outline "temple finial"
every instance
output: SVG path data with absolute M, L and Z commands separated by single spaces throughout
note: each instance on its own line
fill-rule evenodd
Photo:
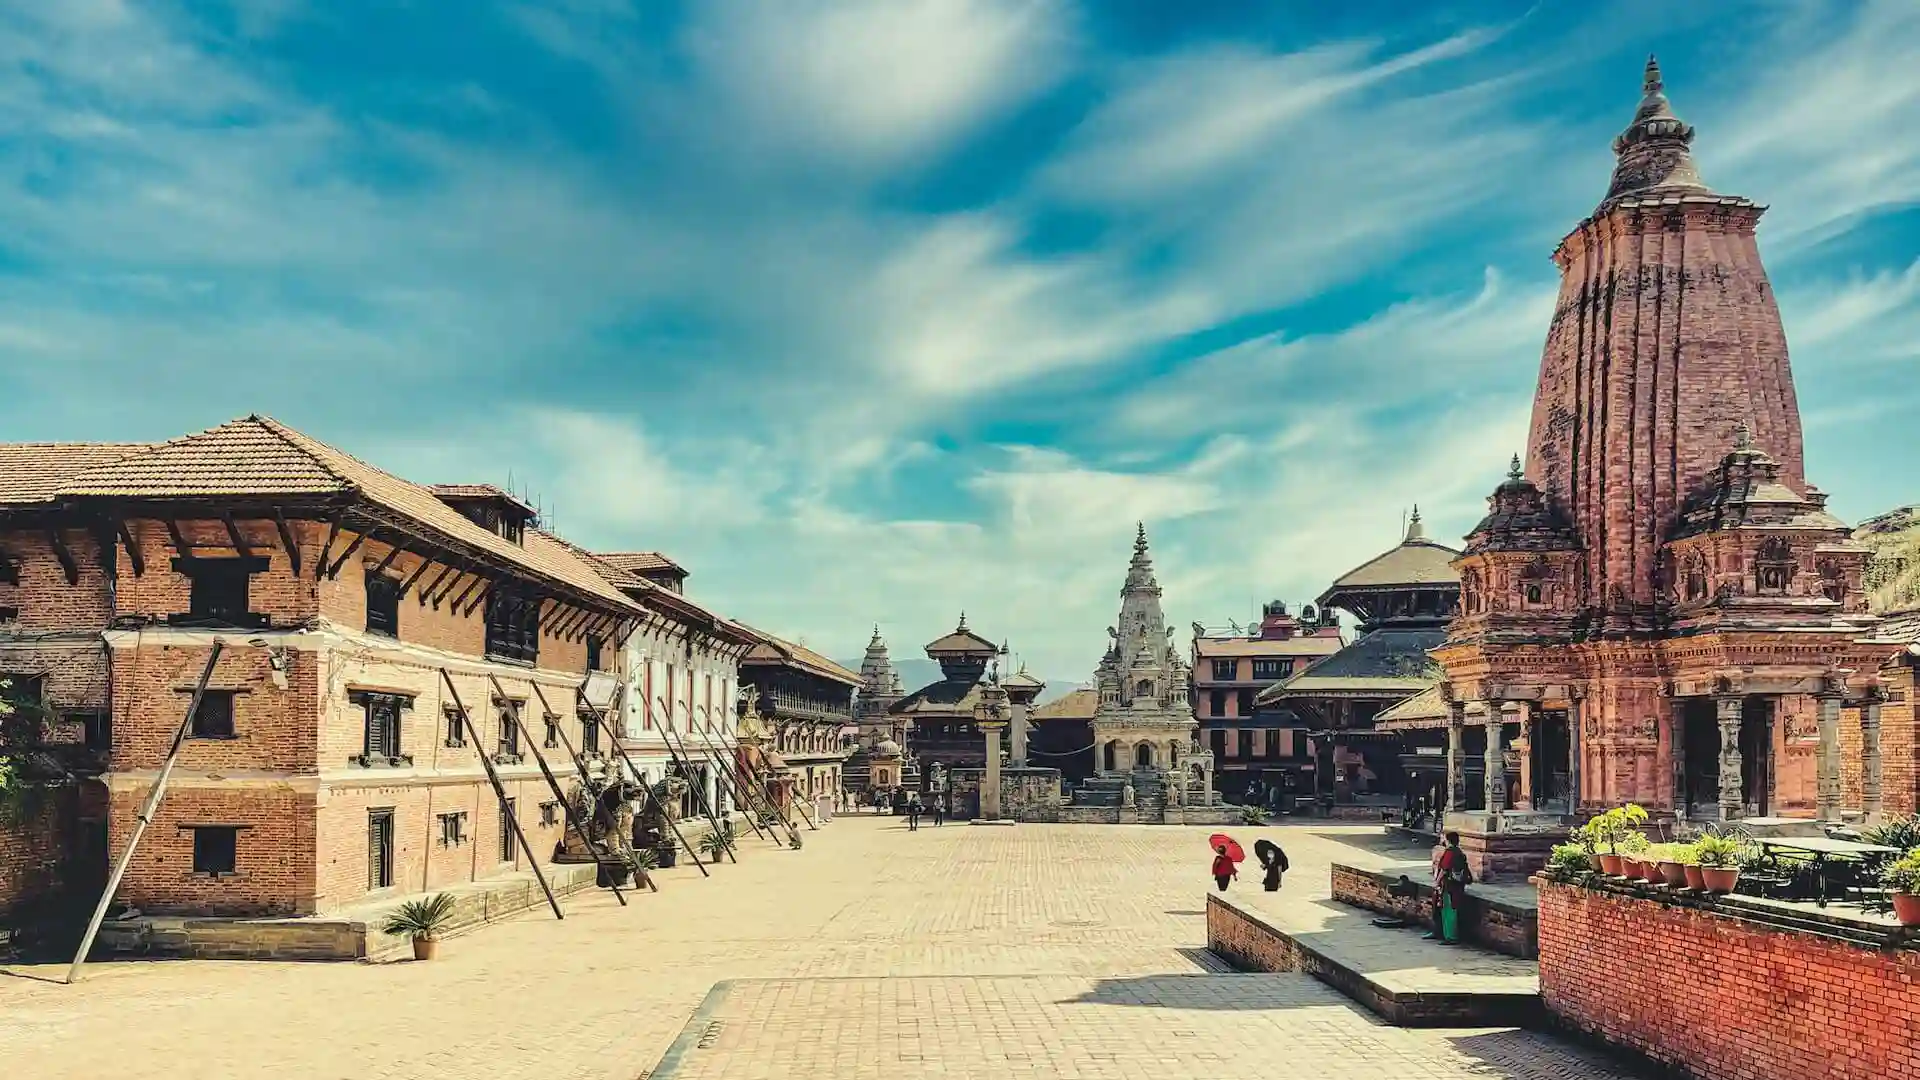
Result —
M 1648 97 L 1661 93 L 1664 87 L 1661 71 L 1656 56 L 1650 53 L 1644 72 L 1643 95 Z
M 1412 506 L 1404 540 L 1409 541 L 1424 539 L 1424 529 L 1417 503 Z
M 1511 459 L 1508 474 L 1508 479 L 1513 480 L 1518 480 L 1522 478 L 1523 474 L 1522 462 L 1519 456 L 1516 452 Z
M 957 626 L 957 631 L 964 631 L 968 630 L 966 613 L 963 610 L 960 614 Z

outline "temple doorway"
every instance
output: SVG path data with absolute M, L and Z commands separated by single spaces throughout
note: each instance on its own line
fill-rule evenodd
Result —
M 1109 741 L 1103 746 L 1103 758 L 1102 771 L 1110 773 L 1117 770 L 1117 756 L 1116 743 Z
M 1568 713 L 1564 710 L 1540 710 L 1535 720 L 1529 746 L 1529 764 L 1532 781 L 1532 805 L 1535 810 L 1569 810 L 1571 738 Z
M 1153 766 L 1152 745 L 1147 743 L 1141 743 L 1136 746 L 1135 761 L 1135 769 L 1143 771 L 1151 770 Z
M 1750 697 L 1743 700 L 1739 740 L 1742 774 L 1742 794 L 1746 815 L 1764 817 L 1769 815 L 1773 768 L 1771 703 L 1768 699 Z
M 1680 792 L 1686 817 L 1717 817 L 1720 739 L 1715 704 L 1709 698 L 1683 698 L 1678 700 L 1682 715 Z

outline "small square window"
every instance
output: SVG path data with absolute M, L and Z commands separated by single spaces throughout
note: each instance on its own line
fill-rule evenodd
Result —
M 174 570 L 190 579 L 189 612 L 174 618 L 194 623 L 220 625 L 264 625 L 265 619 L 250 612 L 249 586 L 251 575 L 267 571 L 268 561 L 262 557 L 216 558 L 181 557 L 173 561 Z
M 554 801 L 540 803 L 540 824 L 544 827 L 551 827 L 559 823 L 560 804 Z
M 234 714 L 235 691 L 207 689 L 204 693 L 197 708 L 193 714 L 190 732 L 191 737 L 206 739 L 230 739 L 236 737 Z
M 99 752 L 109 751 L 112 746 L 112 718 L 110 713 L 100 712 L 67 714 L 66 720 L 81 725 L 85 749 Z
M 447 705 L 443 708 L 444 730 L 444 742 L 447 747 L 461 747 L 466 746 L 465 727 L 460 710 L 452 705 Z
M 236 826 L 196 826 L 191 828 L 193 835 L 193 872 L 208 874 L 232 874 L 236 872 L 237 862 L 237 836 L 240 829 Z
M 464 825 L 466 816 L 465 812 L 457 812 L 437 815 L 440 828 L 440 842 L 442 846 L 457 846 L 465 842 L 466 836 Z
M 1232 659 L 1214 659 L 1212 663 L 1212 672 L 1214 681 L 1234 681 L 1237 673 L 1237 661 Z

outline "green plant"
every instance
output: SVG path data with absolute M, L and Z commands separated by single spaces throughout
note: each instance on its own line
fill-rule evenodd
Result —
M 1597 854 L 1597 839 L 1591 824 L 1578 826 L 1569 832 L 1569 842 L 1580 847 L 1582 851 L 1590 855 Z
M 1616 848 L 1621 855 L 1644 861 L 1654 846 L 1644 833 L 1637 830 L 1629 830 L 1620 835 L 1616 841 Z
M 659 868 L 660 858 L 658 852 L 654 849 L 645 847 L 632 849 L 631 854 L 634 865 L 641 871 L 650 871 Z
M 1902 851 L 1909 851 L 1920 846 L 1920 816 L 1912 815 L 1894 816 L 1881 823 L 1862 830 L 1861 835 L 1865 842 L 1896 848 Z
M 1637 804 L 1627 804 L 1606 811 L 1592 819 L 1586 826 L 1596 846 L 1604 846 L 1607 854 L 1624 854 L 1622 846 L 1633 842 L 1626 838 L 1633 836 L 1644 838 L 1637 827 L 1647 822 L 1647 812 Z
M 1708 834 L 1701 836 L 1693 845 L 1699 865 L 1705 868 L 1725 869 L 1739 866 L 1745 846 L 1733 838 Z
M 1240 807 L 1240 815 L 1243 824 L 1250 826 L 1266 825 L 1268 818 L 1268 814 L 1264 808 L 1249 805 Z
M 455 899 L 451 894 L 442 892 L 426 898 L 406 902 L 388 916 L 382 927 L 383 933 L 414 939 L 437 940 L 440 934 L 451 923 L 455 910 Z
M 1915 846 L 1903 856 L 1887 865 L 1881 872 L 1881 883 L 1891 891 L 1912 895 L 1920 895 L 1920 846 Z
M 1696 843 L 1687 842 L 1677 842 L 1666 846 L 1671 849 L 1670 860 L 1676 862 L 1687 865 L 1698 865 L 1698 855 Z
M 1591 851 L 1576 841 L 1554 845 L 1547 864 L 1549 876 L 1563 880 L 1582 877 L 1592 872 Z
M 729 846 L 728 839 L 723 832 L 716 831 L 708 833 L 700 838 L 698 845 L 701 854 L 707 856 L 710 861 L 718 861 Z

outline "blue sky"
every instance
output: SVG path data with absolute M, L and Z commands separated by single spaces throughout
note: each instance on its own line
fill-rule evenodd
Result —
M 592 546 L 666 549 L 692 569 L 691 593 L 840 657 L 857 656 L 874 621 L 905 651 L 949 628 L 959 610 L 1054 678 L 1083 678 L 1104 647 L 1137 518 L 1150 525 L 1172 622 L 1246 620 L 1263 598 L 1311 599 L 1336 574 L 1396 541 L 1404 509 L 1417 500 L 1436 536 L 1463 534 L 1523 436 L 1556 276 L 1547 255 L 1606 188 L 1612 136 L 1633 114 L 1645 54 L 1657 50 L 1709 184 L 1770 204 L 1761 245 L 1784 309 L 1807 428 L 1809 474 L 1851 521 L 1917 497 L 1910 423 L 1920 399 L 1920 10 L 1911 0 L 1436 4 L 993 0 L 410 2 L 9 0 L 0 19 L 0 439 L 166 438 L 259 410 L 414 479 L 513 482 L 545 503 L 560 531 Z

